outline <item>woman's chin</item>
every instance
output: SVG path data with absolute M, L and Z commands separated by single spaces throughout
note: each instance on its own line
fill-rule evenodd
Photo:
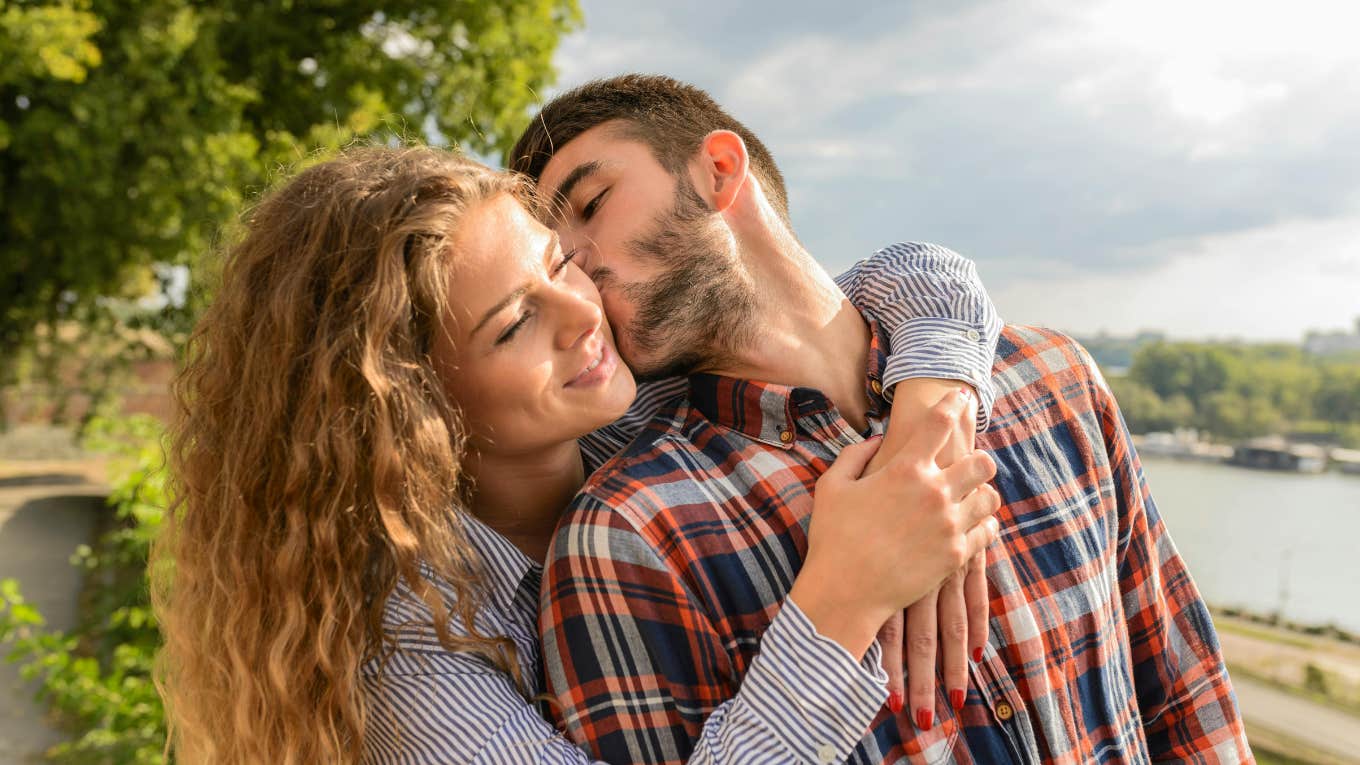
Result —
M 626 413 L 636 397 L 636 384 L 632 375 L 625 366 L 620 365 L 619 370 L 601 393 L 600 399 L 588 408 L 594 413 L 590 418 L 591 422 L 580 435 L 585 435 L 590 432 L 613 423 Z

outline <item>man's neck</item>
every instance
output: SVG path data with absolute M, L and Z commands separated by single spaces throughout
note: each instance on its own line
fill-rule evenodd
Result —
M 725 360 L 705 371 L 732 377 L 817 389 L 830 398 L 846 421 L 858 429 L 865 427 L 869 403 L 865 388 L 865 370 L 871 339 L 868 325 L 825 270 L 791 236 L 761 239 L 743 250 L 743 263 L 756 290 L 754 326 L 744 347 L 723 349 L 719 356 Z
M 543 562 L 558 519 L 584 482 L 584 468 L 578 445 L 574 441 L 539 452 L 511 455 L 469 454 L 469 470 L 473 483 L 472 512 L 484 523 L 507 538 L 535 562 Z

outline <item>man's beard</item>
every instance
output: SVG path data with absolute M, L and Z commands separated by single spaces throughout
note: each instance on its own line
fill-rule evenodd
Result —
M 712 210 L 683 175 L 679 175 L 673 208 L 659 216 L 651 232 L 627 245 L 635 258 L 660 264 L 664 270 L 649 282 L 626 285 L 624 293 L 637 309 L 632 322 L 625 329 L 636 356 L 647 355 L 648 359 L 630 359 L 636 379 L 647 381 L 689 374 L 718 366 L 751 338 L 757 297 L 737 265 L 730 243 L 711 223 Z

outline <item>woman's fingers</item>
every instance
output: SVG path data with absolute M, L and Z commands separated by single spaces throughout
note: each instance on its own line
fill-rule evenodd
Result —
M 1000 506 L 1001 502 L 999 493 L 989 484 L 983 484 L 959 503 L 959 526 L 964 529 L 972 529 L 989 517 L 994 517 Z
M 965 533 L 965 545 L 966 555 L 969 559 L 982 553 L 999 537 L 999 523 L 995 517 L 989 516 Z
M 905 616 L 904 611 L 899 610 L 879 629 L 878 640 L 882 650 L 882 666 L 887 676 L 888 706 L 894 714 L 900 713 L 905 700 L 904 669 L 904 628 Z
M 964 585 L 964 570 L 960 570 L 945 580 L 940 589 L 938 607 L 941 665 L 944 688 L 952 706 L 956 711 L 963 706 L 968 684 L 968 617 Z
M 934 725 L 937 633 L 937 602 L 938 590 L 930 593 L 908 607 L 906 617 L 907 643 L 907 678 L 909 707 L 913 721 L 920 730 L 927 730 Z
M 860 478 L 866 467 L 878 451 L 883 441 L 882 436 L 876 436 L 859 443 L 849 445 L 843 448 L 835 460 L 822 475 L 822 480 L 839 481 L 848 481 Z
M 986 576 L 986 555 L 985 551 L 973 556 L 968 565 L 964 577 L 964 592 L 967 603 L 969 656 L 975 663 L 980 661 L 988 639 L 989 617 L 989 594 Z
M 943 471 L 945 480 L 955 501 L 963 500 L 971 493 L 995 477 L 996 467 L 995 462 L 987 452 L 978 450 L 959 459 Z

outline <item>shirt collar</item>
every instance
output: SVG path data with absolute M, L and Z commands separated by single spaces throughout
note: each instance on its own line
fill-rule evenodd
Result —
M 525 588 L 529 586 L 536 601 L 543 568 L 541 564 L 531 559 L 505 537 L 468 512 L 462 512 L 461 517 L 469 542 L 478 552 L 484 563 L 487 579 L 488 595 L 504 609 L 510 609 Z
M 831 402 L 817 390 L 696 372 L 690 376 L 690 404 L 712 422 L 740 432 L 752 439 L 783 449 L 790 449 L 797 440 L 796 422 L 798 418 L 831 408 Z M 876 320 L 866 312 L 861 312 L 870 327 L 870 346 L 867 358 L 865 383 L 872 409 L 885 413 L 888 407 L 882 396 L 881 380 L 890 348 L 887 337 Z

